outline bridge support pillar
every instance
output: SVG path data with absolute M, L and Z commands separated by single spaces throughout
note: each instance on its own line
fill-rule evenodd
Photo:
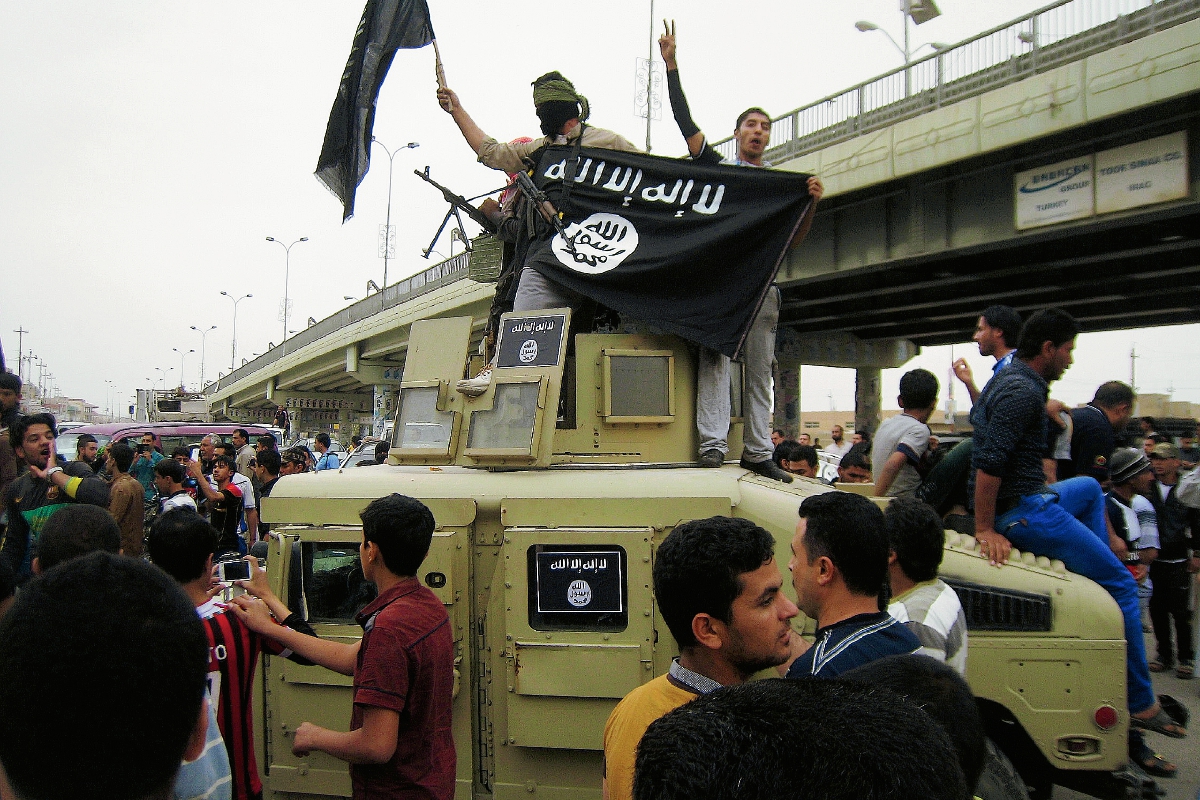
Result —
M 881 369 L 876 367 L 860 367 L 855 370 L 856 379 L 855 398 L 855 431 L 869 431 L 873 434 L 880 424 L 881 416 Z
M 384 424 L 387 418 L 392 412 L 396 388 L 395 384 L 373 384 L 372 423 L 372 436 L 382 437 L 384 432 Z
M 796 360 L 776 361 L 774 378 L 773 427 L 782 430 L 788 439 L 797 439 L 799 427 L 801 364 Z

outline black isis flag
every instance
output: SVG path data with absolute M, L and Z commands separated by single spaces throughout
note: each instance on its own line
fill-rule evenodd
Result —
M 344 205 L 344 221 L 353 215 L 356 190 L 369 168 L 373 124 L 377 96 L 397 49 L 422 47 L 431 43 L 435 37 L 426 0 L 368 0 L 356 32 L 351 50 L 330 115 L 315 175 Z
M 714 165 L 603 149 L 552 147 L 544 149 L 533 177 L 563 214 L 564 233 L 535 245 L 525 263 L 551 279 L 610 308 L 737 359 L 744 337 L 810 204 L 806 174 L 738 166 Z

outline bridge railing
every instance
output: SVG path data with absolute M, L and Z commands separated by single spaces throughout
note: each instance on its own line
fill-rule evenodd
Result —
M 210 395 L 265 367 L 286 355 L 295 352 L 329 334 L 333 333 L 350 324 L 356 323 L 447 284 L 467 277 L 469 253 L 464 252 L 405 279 L 385 287 L 383 291 L 371 295 L 312 325 L 216 381 L 205 388 L 205 393 Z
M 765 155 L 769 161 L 779 161 L 793 158 L 985 92 L 1086 57 L 1200 16 L 1200 0 L 1061 0 L 950 47 L 773 119 L 772 124 L 772 147 Z M 736 155 L 736 143 L 731 137 L 713 145 L 725 157 Z

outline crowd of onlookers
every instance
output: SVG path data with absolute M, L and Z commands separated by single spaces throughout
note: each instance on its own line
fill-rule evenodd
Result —
M 778 468 L 820 482 L 822 463 L 837 464 L 832 484 L 870 484 L 863 491 L 818 493 L 801 502 L 788 567 L 796 602 L 787 597 L 773 535 L 745 518 L 716 517 L 680 523 L 659 544 L 652 568 L 655 603 L 679 650 L 667 673 L 639 686 L 618 704 L 605 725 L 603 788 L 605 800 L 795 796 L 794 786 L 827 785 L 827 797 L 970 798 L 994 761 L 965 674 L 970 651 L 965 616 L 955 591 L 938 578 L 947 527 L 973 535 L 978 554 L 999 568 L 1016 548 L 1058 559 L 1110 592 L 1124 620 L 1130 759 L 1147 773 L 1171 778 L 1178 768 L 1148 747 L 1143 731 L 1182 739 L 1187 719 L 1152 691 L 1150 673 L 1195 674 L 1190 597 L 1200 560 L 1200 482 L 1192 436 L 1173 443 L 1144 418 L 1140 449 L 1119 440 L 1136 402 L 1132 388 L 1115 380 L 1102 384 L 1089 404 L 1071 410 L 1051 399 L 1049 387 L 1069 367 L 1078 325 L 1066 312 L 1049 308 L 1021 321 L 1014 310 L 996 305 L 980 315 L 975 340 L 997 362 L 991 379 L 980 389 L 964 362 L 954 366 L 972 398 L 972 436 L 942 450 L 927 427 L 940 387 L 931 372 L 913 369 L 900 380 L 900 414 L 848 442 L 836 427 L 823 455 L 808 441 L 779 439 L 774 450 Z M 374 501 L 362 513 L 361 568 L 379 593 L 357 616 L 365 637 L 353 644 L 324 640 L 274 595 L 251 551 L 269 530 L 257 510 L 282 475 L 339 467 L 328 438 L 279 452 L 273 437 L 205 436 L 197 452 L 158 453 L 150 434 L 134 449 L 120 442 L 103 451 L 82 435 L 73 460 L 55 453 L 55 419 L 2 406 L 8 456 L 25 467 L 3 490 L 6 525 L 0 561 L 0 764 L 19 797 L 258 797 L 263 792 L 254 755 L 251 691 L 258 656 L 265 652 L 355 676 L 350 731 L 334 731 L 306 722 L 293 732 L 293 753 L 326 752 L 350 763 L 355 796 L 454 796 L 456 762 L 450 724 L 455 654 L 444 606 L 416 577 L 436 524 L 423 503 L 397 494 Z M 790 623 L 801 611 L 817 625 L 812 642 L 797 635 Z M 63 750 L 82 754 L 75 770 L 54 769 Z M 1156 657 L 1144 652 L 1145 615 L 1157 643 Z M 228 578 L 227 563 L 245 562 L 244 578 Z M 863 493 L 892 498 L 883 510 Z M 749 681 L 772 667 L 780 679 Z M 901 759 L 922 769 L 895 769 Z

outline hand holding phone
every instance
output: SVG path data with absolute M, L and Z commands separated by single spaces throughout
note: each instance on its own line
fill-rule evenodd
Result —
M 242 580 L 249 580 L 250 576 L 250 566 L 249 562 L 240 559 L 238 560 L 221 562 L 218 566 L 218 580 L 223 583 L 231 583 Z

